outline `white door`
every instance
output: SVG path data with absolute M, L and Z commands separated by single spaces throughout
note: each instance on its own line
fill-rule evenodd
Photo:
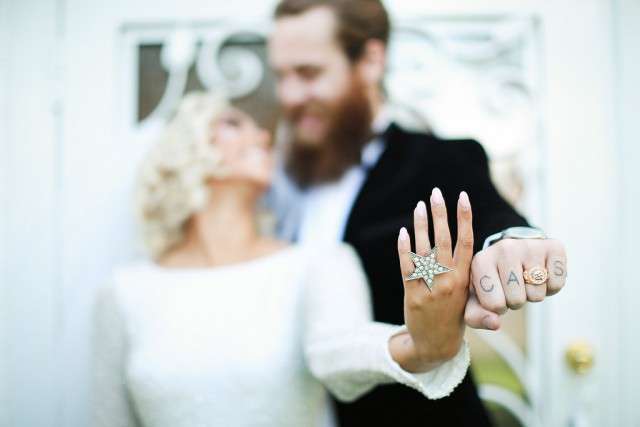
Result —
M 620 231 L 617 207 L 634 189 L 620 186 L 619 165 L 625 165 L 627 183 L 639 174 L 629 158 L 620 159 L 619 149 L 632 146 L 616 136 L 614 89 L 619 65 L 612 52 L 620 46 L 632 55 L 633 22 L 628 17 L 639 17 L 637 1 L 576 1 L 436 0 L 428 2 L 386 2 L 404 35 L 398 39 L 389 82 L 399 119 L 419 127 L 424 116 L 442 135 L 470 135 L 482 140 L 493 159 L 494 174 L 506 195 L 516 200 L 532 221 L 566 243 L 569 254 L 569 282 L 563 293 L 512 318 L 501 334 L 480 334 L 474 349 L 475 373 L 483 382 L 482 395 L 493 403 L 504 425 L 633 425 L 640 415 L 628 392 L 638 390 L 637 382 L 625 375 L 639 346 L 620 342 L 635 336 L 621 325 L 631 318 L 631 290 L 618 268 L 622 259 L 633 263 L 630 253 L 624 259 L 615 242 L 623 238 L 632 249 L 634 239 Z M 0 111 L 15 107 L 3 136 L 7 135 L 0 195 L 12 202 L 3 221 L 3 311 L 8 317 L 0 332 L 9 349 L 0 360 L 8 381 L 0 385 L 1 425 L 88 426 L 88 402 L 90 306 L 95 289 L 108 279 L 110 268 L 137 255 L 130 187 L 136 165 L 148 139 L 183 89 L 214 84 L 221 70 L 231 72 L 235 94 L 261 92 L 263 71 L 252 37 L 236 37 L 218 61 L 212 61 L 222 35 L 267 31 L 273 1 L 149 1 L 51 2 L 26 1 L 6 7 L 5 23 L 19 35 L 10 40 L 23 55 L 12 58 L 8 81 L 13 87 Z M 565 351 L 576 340 L 585 341 L 582 349 L 595 351 L 595 364 L 585 375 L 577 375 L 565 361 Z M 38 115 L 35 124 L 18 124 L 20 112 Z M 632 113 L 626 113 L 625 141 L 631 139 Z M 629 32 L 618 32 L 613 23 L 623 16 Z M 626 70 L 620 81 L 632 88 L 632 77 Z M 611 289 L 619 286 L 623 296 L 612 296 Z M 10 253 L 22 262 L 4 261 Z M 21 186 L 9 185 L 9 179 L 20 179 Z M 29 69 L 33 76 L 19 74 L 22 68 Z M 23 193 L 36 194 L 37 203 Z M 162 81 L 161 89 L 148 83 Z

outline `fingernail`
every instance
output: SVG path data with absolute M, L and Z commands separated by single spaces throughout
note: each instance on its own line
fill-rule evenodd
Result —
M 443 204 L 444 202 L 442 194 L 439 188 L 435 187 L 432 192 L 431 199 L 433 203 L 438 204 Z
M 497 329 L 497 325 L 494 324 L 496 323 L 492 321 L 492 316 L 490 315 L 488 315 L 483 318 L 483 323 L 484 327 L 488 329 L 493 330 Z
M 407 240 L 408 238 L 408 233 L 405 227 L 402 227 L 399 234 L 399 239 L 403 241 Z
M 427 214 L 426 205 L 423 200 L 418 202 L 416 209 L 417 214 L 421 217 L 426 217 Z
M 463 190 L 460 194 L 460 195 L 459 199 L 462 207 L 466 210 L 470 209 L 470 202 L 468 196 L 468 194 L 464 191 Z

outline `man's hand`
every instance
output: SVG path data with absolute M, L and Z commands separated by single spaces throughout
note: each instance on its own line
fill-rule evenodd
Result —
M 477 253 L 473 258 L 471 266 L 471 282 L 470 293 L 465 312 L 465 322 L 469 327 L 494 330 L 500 327 L 500 316 L 509 309 L 520 309 L 527 301 L 537 302 L 560 291 L 565 283 L 567 275 L 567 261 L 564 247 L 559 241 L 552 239 L 504 239 Z M 548 281 L 542 285 L 525 284 L 523 276 L 523 272 L 536 266 L 546 268 L 548 273 Z
M 401 272 L 404 284 L 404 315 L 408 333 L 394 336 L 389 343 L 391 355 L 405 370 L 412 372 L 425 372 L 456 356 L 463 341 L 464 329 L 463 314 L 468 295 L 470 266 L 473 253 L 473 236 L 471 207 L 467 194 L 463 192 L 459 197 L 457 208 L 458 234 L 455 252 L 452 257 L 452 245 L 445 204 L 440 190 L 436 188 L 432 193 L 430 202 L 432 207 L 435 243 L 438 248 L 437 262 L 454 270 L 434 276 L 432 290 L 429 290 L 423 278 L 412 280 L 406 279 L 415 269 L 409 253 L 411 249 L 410 237 L 405 228 L 401 229 L 398 241 L 398 250 Z M 431 248 L 428 235 L 428 222 L 426 206 L 423 201 L 414 209 L 415 253 L 422 256 L 426 255 Z

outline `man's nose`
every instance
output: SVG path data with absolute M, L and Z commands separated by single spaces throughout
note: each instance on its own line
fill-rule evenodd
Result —
M 294 108 L 303 105 L 308 101 L 310 92 L 308 87 L 301 80 L 294 78 L 289 78 L 278 83 L 278 95 L 280 103 L 286 108 Z

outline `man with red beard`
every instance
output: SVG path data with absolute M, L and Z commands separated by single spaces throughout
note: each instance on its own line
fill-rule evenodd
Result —
M 433 238 L 429 203 L 418 202 L 431 193 L 432 198 L 444 197 L 450 217 L 451 233 L 456 234 L 455 216 L 458 193 L 468 192 L 474 211 L 474 259 L 472 264 L 470 296 L 465 313 L 465 321 L 470 327 L 496 330 L 500 325 L 500 316 L 510 309 L 518 309 L 528 301 L 539 301 L 561 290 L 566 278 L 566 258 L 563 245 L 533 228 L 498 194 L 490 179 L 486 154 L 480 144 L 470 140 L 444 141 L 433 135 L 408 132 L 391 121 L 385 106 L 383 81 L 390 26 L 387 14 L 379 0 L 282 0 L 275 9 L 275 29 L 269 40 L 269 60 L 277 78 L 277 94 L 283 111 L 286 139 L 284 171 L 274 191 L 276 208 L 281 213 L 281 234 L 301 242 L 347 241 L 358 251 L 370 284 L 375 320 L 400 324 L 404 323 L 402 278 L 388 260 L 396 257 L 396 239 L 400 228 L 413 222 L 409 213 L 413 208 L 426 222 L 413 227 L 429 227 L 432 243 Z M 423 424 L 433 426 L 481 426 L 491 424 L 470 373 L 449 397 L 431 401 L 401 385 L 383 385 L 351 404 L 335 403 L 340 426 L 413 426 Z M 533 280 L 530 273 L 543 271 L 545 281 Z M 415 248 L 418 254 L 425 255 L 429 248 Z M 495 243 L 482 249 L 486 238 Z

